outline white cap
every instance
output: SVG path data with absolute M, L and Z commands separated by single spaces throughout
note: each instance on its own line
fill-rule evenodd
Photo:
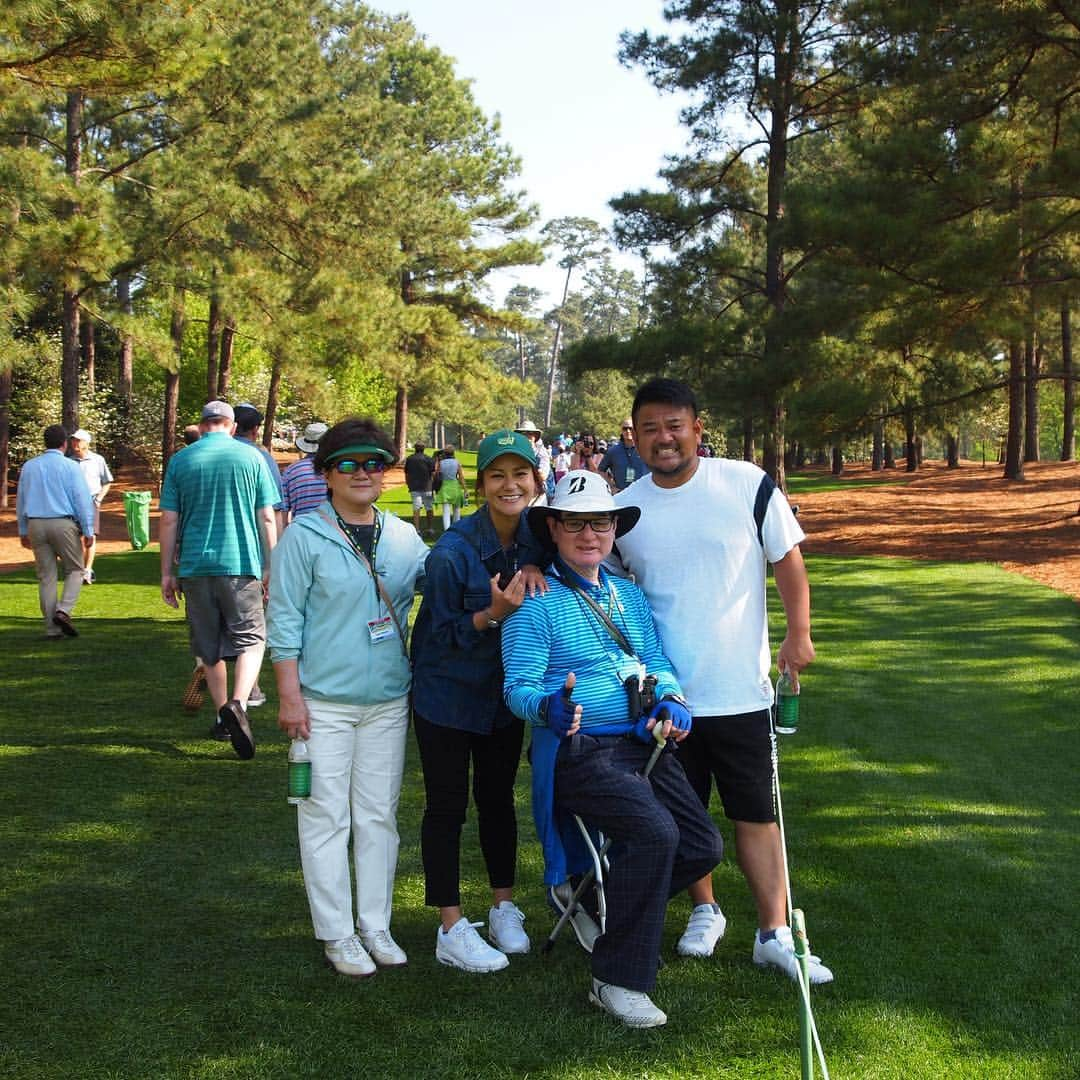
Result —
M 88 443 L 92 441 L 91 433 L 82 428 L 78 428 L 71 436 L 72 439 Z

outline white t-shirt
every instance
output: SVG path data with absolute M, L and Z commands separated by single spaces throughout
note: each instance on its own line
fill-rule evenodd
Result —
M 614 496 L 618 506 L 639 506 L 642 512 L 639 522 L 615 544 L 625 570 L 632 574 L 650 602 L 666 650 L 695 716 L 733 715 L 767 708 L 772 704 L 771 665 L 766 608 L 766 562 L 778 562 L 805 537 L 780 489 L 774 489 L 769 499 L 759 543 L 754 515 L 755 500 L 765 472 L 752 463 L 722 459 L 700 459 L 692 479 L 674 489 L 659 488 L 649 474 Z

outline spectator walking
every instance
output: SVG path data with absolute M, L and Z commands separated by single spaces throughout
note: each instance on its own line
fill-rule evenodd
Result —
M 535 505 L 545 504 L 553 492 L 555 483 L 553 475 L 551 452 L 544 444 L 541 430 L 530 420 L 526 419 L 514 430 L 526 436 L 529 440 L 537 459 L 538 468 L 544 485 L 543 490 L 538 496 Z
M 39 600 L 47 639 L 56 640 L 62 636 L 77 637 L 71 616 L 84 582 L 84 560 L 94 541 L 94 513 L 90 492 L 80 466 L 63 455 L 69 437 L 63 425 L 46 426 L 43 435 L 45 451 L 25 463 L 20 470 L 16 501 L 17 524 L 21 546 L 33 552 L 39 588 Z M 57 596 L 58 560 L 63 577 L 63 585 L 59 600 Z
M 443 528 L 444 532 L 450 528 L 452 515 L 453 522 L 458 522 L 461 517 L 461 510 L 466 498 L 464 474 L 460 462 L 455 458 L 455 445 L 447 444 L 443 449 L 441 458 L 437 464 L 439 479 L 438 495 L 442 510 Z
M 265 651 L 264 598 L 269 579 L 270 555 L 277 538 L 273 507 L 279 496 L 263 460 L 248 441 L 229 438 L 235 428 L 233 408 L 226 403 L 212 400 L 202 408 L 201 439 L 170 459 L 165 475 L 160 502 L 161 593 L 164 601 L 175 609 L 183 596 L 193 654 L 202 662 L 207 686 L 219 719 L 213 734 L 227 736 L 239 758 L 253 757 L 255 746 L 246 711 Z M 225 657 L 236 656 L 233 690 L 230 694 Z M 179 568 L 173 562 L 179 544 Z
M 284 524 L 287 525 L 301 515 L 309 513 L 326 500 L 328 491 L 325 476 L 314 468 L 313 461 L 321 439 L 328 430 L 326 423 L 314 422 L 306 426 L 302 434 L 295 436 L 295 444 L 303 456 L 299 460 L 288 465 L 283 472 L 281 478 L 284 508 Z
M 259 440 L 259 429 L 263 422 L 263 414 L 253 405 L 247 402 L 236 405 L 234 412 L 236 425 L 235 438 L 248 443 L 258 451 L 278 492 L 278 500 L 274 503 L 275 521 L 278 536 L 285 527 L 285 500 L 281 473 L 270 451 L 266 449 Z
M 85 553 L 85 563 L 83 575 L 84 584 L 93 584 L 95 579 L 93 565 L 96 549 L 96 539 L 100 532 L 100 508 L 114 480 L 113 476 L 104 457 L 90 450 L 92 435 L 85 429 L 79 428 L 70 438 L 70 455 L 78 464 L 87 483 L 93 505 L 93 519 L 94 535 Z
M 433 482 L 436 466 L 434 459 L 425 453 L 425 443 L 417 442 L 414 446 L 414 452 L 405 459 L 404 465 L 406 484 L 411 498 L 413 523 L 417 534 L 421 533 L 420 514 L 422 508 L 426 512 L 426 526 L 422 535 L 430 537 L 434 535 L 433 518 Z

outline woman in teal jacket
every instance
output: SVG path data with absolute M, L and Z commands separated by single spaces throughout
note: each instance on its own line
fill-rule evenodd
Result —
M 398 844 L 396 814 L 403 772 L 411 678 L 404 633 L 417 582 L 422 580 L 428 549 L 411 526 L 374 506 L 382 491 L 384 471 L 396 458 L 389 436 L 369 420 L 349 419 L 334 426 L 322 437 L 312 467 L 327 480 L 329 500 L 292 523 L 273 552 L 267 633 L 280 697 L 279 725 L 291 739 L 306 739 L 312 766 L 311 796 L 298 806 L 298 833 L 303 874 L 316 937 L 324 942 L 325 959 L 337 972 L 355 977 L 374 974 L 377 966 L 401 966 L 408 959 L 389 933 Z M 355 919 L 350 886 L 348 845 L 352 834 L 356 900 Z

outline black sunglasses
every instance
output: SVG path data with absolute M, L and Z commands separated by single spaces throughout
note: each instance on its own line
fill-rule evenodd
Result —
M 370 473 L 382 473 L 388 468 L 388 464 L 380 459 L 368 459 L 361 461 L 350 459 L 343 459 L 334 463 L 333 469 L 340 474 L 348 475 L 353 474 L 360 470 Z

